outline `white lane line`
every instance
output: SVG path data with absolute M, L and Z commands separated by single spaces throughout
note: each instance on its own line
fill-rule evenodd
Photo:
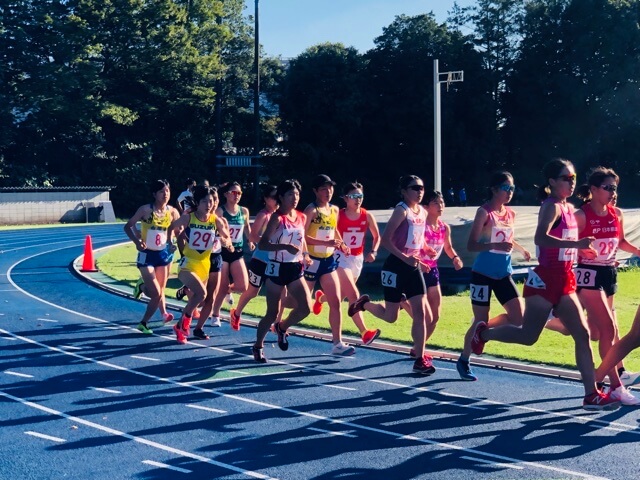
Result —
M 219 413 L 223 414 L 228 412 L 227 411 L 199 405 L 191 404 L 187 404 L 186 407 L 207 411 L 215 413 Z
M 119 394 L 123 392 L 117 390 L 100 387 L 88 387 L 89 389 L 101 392 L 108 393 Z
M 2 336 L 0 338 L 4 340 L 13 341 L 17 341 L 17 339 L 12 337 Z
M 52 323 L 56 323 L 60 322 L 58 320 L 42 318 L 37 318 L 38 321 L 48 322 Z
M 340 386 L 336 385 L 326 384 L 320 384 L 323 386 L 331 388 L 345 390 L 351 391 L 355 391 L 358 389 L 353 388 Z
M 500 467 L 504 467 L 514 469 L 523 470 L 524 468 L 520 466 L 507 463 L 493 462 L 478 458 L 465 456 L 461 456 L 460 458 L 463 459 L 481 463 L 490 465 L 494 465 Z
M 581 388 L 584 386 L 580 383 L 558 382 L 556 381 L 546 381 L 545 383 L 553 384 L 558 385 L 565 386 L 569 386 L 577 388 Z
M 120 327 L 111 326 L 108 326 L 104 327 L 105 329 L 112 330 L 119 330 L 122 328 Z
M 15 292 L 18 290 L 14 289 L 1 289 L 0 292 Z M 3 315 L 5 314 L 0 314 Z
M 470 405 L 460 404 L 462 403 L 451 401 L 438 401 L 437 403 L 440 405 L 453 405 L 457 407 L 464 408 L 479 410 L 483 411 L 487 411 L 487 408 Z
M 354 435 L 344 432 L 335 431 L 331 431 L 313 427 L 309 427 L 306 429 L 326 434 L 328 434 L 336 436 L 343 436 L 353 438 L 358 438 Z
M 34 378 L 33 375 L 25 374 L 17 372 L 14 372 L 9 370 L 5 370 L 4 373 L 10 375 L 26 378 Z
M 355 423 L 265 402 L 198 386 L 189 384 L 169 378 L 160 377 L 143 372 L 134 370 L 105 361 L 97 360 L 78 353 L 65 351 L 19 335 L 0 329 L 0 333 L 6 333 L 14 336 L 25 342 L 93 363 L 129 373 L 153 380 L 187 388 L 221 397 L 239 401 L 267 409 L 289 413 L 296 417 L 304 417 L 319 421 L 324 421 L 331 424 L 339 424 L 357 430 L 362 430 L 396 438 L 408 438 L 408 436 L 392 431 Z M 531 468 L 550 471 L 557 473 L 595 480 L 605 479 L 605 477 L 595 477 L 590 474 L 547 465 L 483 451 L 473 448 L 467 448 L 459 445 L 437 441 L 426 438 L 414 437 L 416 442 L 437 447 L 448 450 L 452 450 L 481 456 L 510 463 L 517 463 Z M 14 399 L 16 398 L 0 390 L 0 396 Z M 640 433 L 632 430 L 630 426 L 620 425 L 627 428 L 626 433 Z M 486 400 L 487 403 L 503 406 L 509 405 Z M 574 418 L 574 416 L 564 414 L 567 418 Z M 454 397 L 468 398 L 463 396 L 448 395 Z M 549 414 L 550 412 L 538 410 L 542 413 Z M 75 420 L 86 421 L 72 417 Z M 401 385 L 406 389 L 406 385 Z
M 252 375 L 252 373 L 244 371 L 238 370 L 226 370 L 231 373 L 235 373 L 248 376 L 251 375 Z
M 131 355 L 131 358 L 137 359 L 150 361 L 159 362 L 161 361 L 161 359 L 150 357 L 135 355 Z
M 66 350 L 82 350 L 82 347 L 75 346 L 71 345 L 63 345 L 59 348 L 62 348 Z
M 216 461 L 212 459 L 196 454 L 133 435 L 77 417 L 50 408 L 12 395 L 0 390 L 0 396 L 7 398 L 24 405 L 50 414 L 64 418 L 78 424 L 81 424 L 109 434 L 117 436 L 170 453 L 196 460 L 252 477 L 261 479 L 278 480 L 254 471 L 247 470 L 228 464 Z
M 183 468 L 177 467 L 162 463 L 150 460 L 143 460 L 142 463 L 156 467 L 161 468 L 167 469 L 175 471 L 182 473 L 192 473 L 192 471 Z
M 28 431 L 24 431 L 25 434 L 44 439 L 56 442 L 61 443 L 65 442 L 66 440 L 61 438 L 47 435 L 38 432 Z

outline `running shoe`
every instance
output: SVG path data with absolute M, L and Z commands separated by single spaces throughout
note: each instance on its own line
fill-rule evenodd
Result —
M 252 348 L 253 357 L 256 362 L 261 363 L 267 363 L 267 360 L 264 355 L 264 350 L 265 349 L 254 346 Z
M 622 405 L 627 406 L 636 406 L 640 405 L 640 399 L 637 398 L 632 394 L 622 385 L 613 390 L 609 392 L 610 398 L 620 401 Z
M 487 323 L 480 321 L 477 325 L 473 336 L 471 342 L 471 348 L 473 353 L 480 356 L 483 352 L 486 341 L 482 340 L 481 333 L 488 328 Z
M 315 300 L 312 309 L 314 315 L 318 315 L 321 313 L 323 306 L 321 302 L 320 303 L 320 299 L 324 294 L 322 290 L 316 290 L 315 295 Z
M 640 372 L 632 372 L 624 371 L 620 376 L 620 380 L 625 387 L 630 387 L 636 385 L 640 383 Z
M 140 299 L 140 298 L 142 294 L 142 286 L 144 282 L 141 276 L 136 282 L 136 283 L 133 290 L 133 297 L 136 299 Z
M 166 324 L 172 322 L 174 319 L 174 315 L 168 312 L 164 314 L 163 313 L 162 318 L 163 324 Z
M 193 332 L 194 337 L 195 337 L 201 340 L 208 340 L 210 337 L 200 328 L 195 328 Z
M 583 409 L 591 411 L 604 410 L 614 410 L 620 407 L 620 401 L 612 398 L 608 395 L 597 390 L 591 394 L 585 396 L 583 402 Z
M 363 345 L 370 345 L 373 341 L 379 337 L 381 333 L 381 329 L 374 329 L 372 330 L 367 330 L 361 335 Z
M 413 372 L 418 373 L 424 375 L 432 375 L 436 371 L 432 364 L 423 357 L 415 360 L 413 367 Z
M 187 317 L 183 314 L 180 321 L 176 323 L 179 324 L 182 330 L 186 336 L 188 338 L 191 334 L 190 325 L 191 327 L 191 322 L 192 318 Z
M 229 305 L 234 305 L 234 298 L 232 294 L 230 293 L 228 293 L 226 297 L 226 300 Z
M 364 311 L 364 305 L 371 300 L 370 299 L 369 295 L 365 294 L 360 297 L 353 303 L 349 305 L 348 310 L 348 315 L 352 317 L 359 312 Z
M 137 331 L 138 329 L 141 333 L 149 335 L 153 334 L 153 331 L 149 328 L 148 328 L 146 324 L 140 323 L 139 323 L 137 327 Z
M 343 342 L 340 342 L 332 346 L 331 354 L 337 356 L 350 356 L 355 354 L 355 348 Z
M 212 318 L 211 316 L 211 326 L 214 327 L 221 327 L 221 321 L 220 317 L 213 316 Z
M 279 348 L 283 351 L 289 350 L 288 349 L 289 345 L 287 340 L 288 334 L 286 331 L 282 331 L 280 327 L 280 322 L 279 322 L 274 325 L 275 331 L 277 335 L 277 341 Z
M 236 313 L 236 309 L 232 308 L 229 313 L 230 319 L 230 324 L 232 329 L 237 331 L 240 330 L 240 324 L 241 316 Z
M 410 357 L 416 359 L 417 357 L 416 353 L 414 348 L 411 348 L 409 353 Z
M 176 335 L 177 342 L 180 344 L 186 344 L 188 340 L 187 341 L 187 336 L 185 331 L 180 327 L 180 321 L 173 326 L 173 329 Z
M 197 319 L 201 318 L 200 317 L 200 311 L 196 308 L 195 308 L 192 313 L 192 318 Z
M 469 361 L 465 361 L 459 358 L 456 363 L 456 368 L 459 375 L 462 380 L 469 381 L 477 381 L 477 378 L 470 368 L 470 364 Z
M 188 292 L 188 288 L 184 285 L 183 286 L 179 288 L 176 292 L 176 298 L 177 300 L 181 300 L 186 296 Z

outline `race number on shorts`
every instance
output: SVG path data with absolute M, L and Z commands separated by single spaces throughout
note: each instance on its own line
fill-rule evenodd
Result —
M 316 273 L 318 270 L 320 265 L 320 261 L 315 259 L 312 259 L 312 263 L 305 268 L 305 271 L 311 273 Z
M 480 285 L 470 284 L 470 297 L 472 301 L 481 302 L 489 302 L 489 289 L 488 285 Z
M 252 285 L 260 285 L 262 278 L 260 275 L 255 274 L 252 270 L 248 270 L 249 282 Z
M 577 268 L 574 270 L 576 277 L 576 282 L 578 287 L 595 287 L 595 284 L 597 272 L 598 271 L 585 268 Z
M 525 283 L 529 287 L 537 289 L 545 289 L 546 285 L 537 273 L 531 268 L 529 268 L 527 279 Z
M 393 288 L 397 288 L 397 274 L 392 272 L 386 271 L 382 270 L 384 271 L 381 271 L 381 278 L 382 286 L 385 287 Z
M 269 261 L 266 268 L 265 273 L 267 276 L 274 277 L 278 277 L 279 275 L 280 262 Z

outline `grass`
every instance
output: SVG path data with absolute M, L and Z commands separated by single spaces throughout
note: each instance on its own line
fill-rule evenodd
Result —
M 491 356 L 541 364 L 575 368 L 574 345 L 572 338 L 545 329 L 536 345 L 531 347 L 495 342 L 488 343 L 485 352 Z M 462 293 L 443 297 L 441 318 L 434 334 L 428 343 L 428 348 L 460 351 L 465 333 L 469 325 L 472 314 L 468 291 Z M 98 268 L 105 274 L 124 284 L 133 286 L 139 275 L 135 264 L 136 250 L 132 244 L 111 249 L 97 260 Z M 640 269 L 635 268 L 620 272 L 618 277 L 619 287 L 615 302 L 620 330 L 623 335 L 629 330 L 638 305 L 638 295 L 636 287 L 640 281 Z M 383 332 L 381 338 L 386 341 L 392 341 L 408 345 L 412 343 L 410 333 L 412 320 L 402 310 L 399 319 L 393 326 L 366 313 L 365 317 L 368 328 L 380 328 Z M 329 332 L 327 310 L 326 306 L 322 313 L 318 316 L 311 315 L 302 322 L 301 326 Z M 259 294 L 244 310 L 245 314 L 258 317 L 262 316 L 266 308 L 265 298 Z M 175 292 L 181 285 L 177 278 L 177 266 L 174 262 L 167 288 L 167 296 L 175 299 Z M 358 331 L 346 313 L 347 306 L 346 301 L 343 305 L 343 332 L 349 335 L 358 336 Z M 640 359 L 635 361 L 632 354 L 624 363 L 628 370 L 635 371 L 640 370 Z M 382 300 L 381 290 L 375 287 L 365 288 L 374 300 Z M 503 309 L 494 298 L 492 302 L 492 314 L 499 314 Z M 593 350 L 597 358 L 597 347 L 594 343 Z

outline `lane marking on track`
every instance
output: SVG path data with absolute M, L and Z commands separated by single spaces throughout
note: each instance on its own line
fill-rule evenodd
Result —
M 320 384 L 321 386 L 325 386 L 325 387 L 343 390 L 353 391 L 357 391 L 357 389 L 353 388 L 340 386 L 336 385 L 326 384 Z
M 0 339 L 10 341 L 17 341 L 17 339 L 12 337 L 2 336 L 1 335 Z
M 222 413 L 220 414 L 228 413 L 227 411 L 213 408 L 194 404 L 187 404 L 186 407 L 207 411 L 215 413 Z
M 60 443 L 66 442 L 66 440 L 58 437 L 51 436 L 37 432 L 31 431 L 24 431 L 25 434 L 44 439 Z
M 145 464 L 160 468 L 168 469 L 182 473 L 194 473 L 190 470 L 189 470 L 182 468 L 173 466 L 163 463 L 150 460 L 143 460 L 142 463 Z
M 15 292 L 18 290 L 14 289 L 1 289 L 0 292 Z
M 73 422 L 81 424 L 112 435 L 121 437 L 148 446 L 167 452 L 196 460 L 252 477 L 261 479 L 278 480 L 266 475 L 236 467 L 232 465 L 216 461 L 206 457 L 172 447 L 156 442 L 89 421 L 82 418 L 67 414 L 25 399 L 0 391 L 0 396 L 7 398 L 24 405 L 50 414 L 64 418 Z M 30 435 L 39 436 L 35 431 Z
M 556 385 L 569 386 L 577 388 L 581 388 L 583 387 L 582 384 L 574 383 L 551 381 L 547 381 L 544 383 L 554 384 Z
M 62 345 L 59 347 L 68 350 L 81 350 L 84 348 L 80 347 L 71 345 Z
M 157 358 L 151 357 L 142 356 L 136 355 L 132 355 L 129 357 L 136 359 L 144 360 L 149 361 L 157 362 L 161 362 L 162 360 Z
M 4 373 L 9 375 L 21 377 L 26 378 L 34 378 L 34 376 L 33 375 L 25 374 L 8 370 L 5 370 Z
M 319 432 L 325 434 L 327 434 L 337 436 L 343 436 L 351 438 L 357 438 L 357 436 L 349 433 L 336 431 L 331 431 L 318 428 L 314 427 L 307 427 L 308 430 Z
M 479 410 L 483 411 L 487 411 L 487 407 L 482 407 L 470 405 L 460 404 L 462 403 L 451 401 L 438 401 L 437 403 L 440 405 L 453 405 L 457 407 L 464 408 Z
M 435 446 L 444 449 L 467 453 L 502 461 L 508 463 L 517 463 L 535 469 L 545 470 L 566 475 L 571 475 L 592 480 L 610 480 L 605 477 L 595 477 L 590 474 L 567 469 L 486 452 L 476 449 L 419 437 L 403 435 L 396 432 L 380 428 L 363 425 L 348 421 L 336 419 L 326 416 L 269 403 L 219 391 L 188 384 L 171 378 L 160 377 L 144 372 L 134 370 L 106 361 L 96 360 L 81 354 L 67 351 L 41 343 L 41 342 L 0 329 L 0 333 L 12 335 L 27 343 L 37 345 L 49 350 L 54 351 L 93 363 L 136 375 L 163 383 L 179 386 L 209 394 L 246 403 L 266 409 L 289 413 L 295 417 L 304 417 L 317 421 L 324 421 L 330 424 L 339 424 L 357 430 L 362 430 L 394 438 L 412 439 L 419 443 Z M 0 395 L 30 405 L 33 403 L 0 391 Z M 87 424 L 91 422 L 56 411 L 56 414 Z M 51 410 L 43 406 L 32 404 L 37 408 Z M 506 405 L 499 402 L 488 402 L 502 406 Z M 640 434 L 640 431 L 636 432 L 624 430 L 628 433 Z M 129 435 L 118 431 L 118 435 Z M 109 428 L 100 426 L 105 429 Z
M 238 370 L 226 370 L 231 373 L 235 373 L 240 375 L 251 376 L 249 375 L 253 375 L 249 372 Z
M 59 323 L 59 321 L 54 319 L 37 318 L 36 320 L 41 321 L 55 323 Z
M 123 392 L 116 390 L 107 388 L 99 387 L 88 387 L 89 389 L 101 392 L 108 393 L 119 394 Z
M 481 463 L 485 464 L 498 466 L 501 467 L 511 468 L 512 469 L 523 470 L 524 468 L 518 465 L 508 464 L 510 463 L 505 463 L 493 462 L 478 458 L 466 456 L 462 456 L 459 458 L 463 459 Z

